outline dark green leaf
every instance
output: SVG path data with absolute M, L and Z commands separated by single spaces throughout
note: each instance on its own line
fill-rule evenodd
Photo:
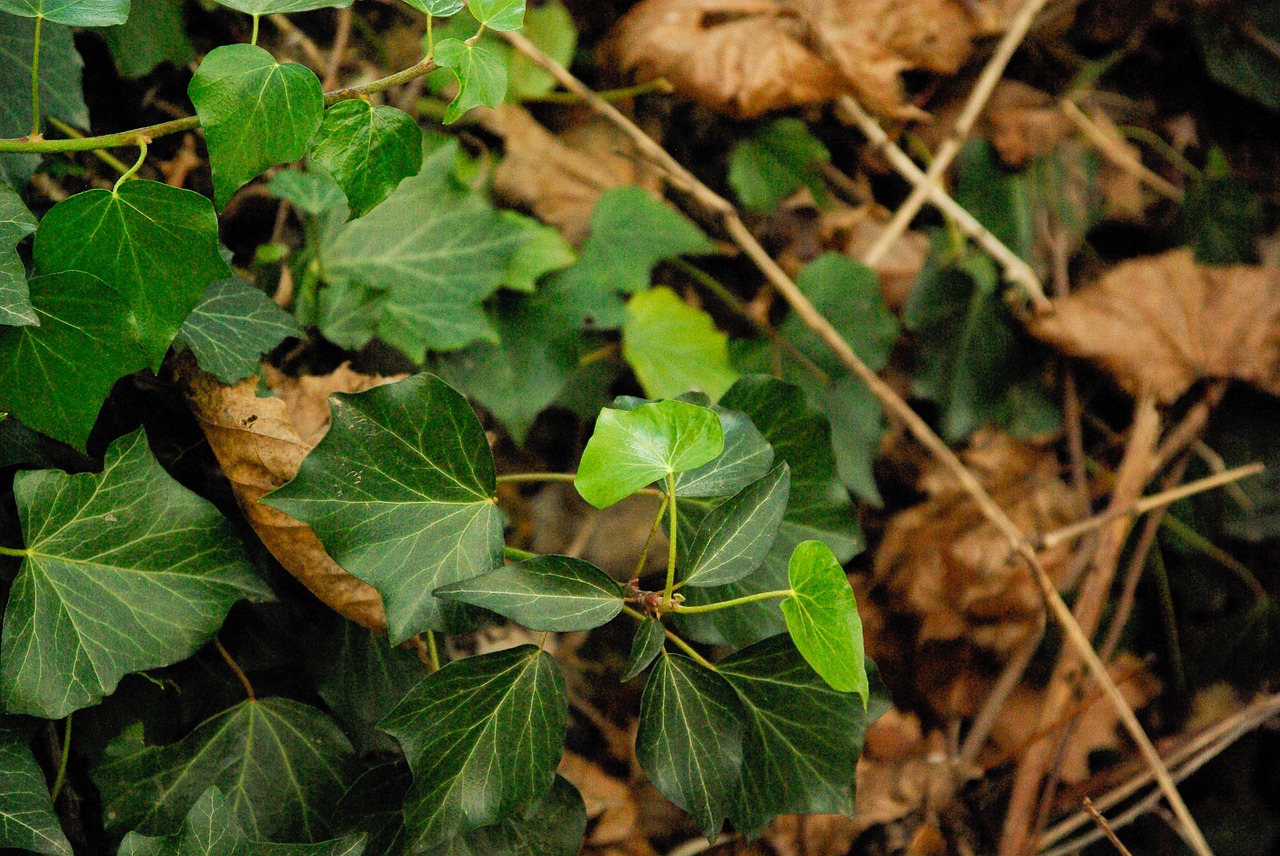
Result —
M 1208 10 L 1194 14 L 1195 33 L 1209 73 L 1219 83 L 1274 110 L 1280 110 L 1280 59 L 1273 46 L 1280 41 L 1280 9 L 1271 0 L 1244 0 L 1225 14 Z
M 744 488 L 737 494 L 715 508 L 703 521 L 688 546 L 683 580 L 689 586 L 712 586 L 734 582 L 750 574 L 760 566 L 774 541 L 786 510 L 790 483 L 789 470 L 785 461 L 758 481 Z
M 693 816 L 709 840 L 714 840 L 730 810 L 743 759 L 743 710 L 731 686 L 720 675 L 681 655 L 665 654 L 657 660 L 647 680 L 642 698 L 636 744 L 636 759 L 651 782 L 662 793 Z
M 745 206 L 760 213 L 769 214 L 782 200 L 802 187 L 807 187 L 819 203 L 823 202 L 827 195 L 820 165 L 830 160 L 830 154 L 824 145 L 812 135 L 804 123 L 795 118 L 781 118 L 761 127 L 751 137 L 736 144 L 730 154 L 728 179 Z
M 833 448 L 840 480 L 856 495 L 877 505 L 883 504 L 874 475 L 874 465 L 880 455 L 882 437 L 886 429 L 886 422 L 880 402 L 864 383 L 852 376 L 846 376 L 830 387 L 821 387 L 816 395 L 830 422 Z
M 444 599 L 461 601 L 496 612 L 531 630 L 563 632 L 587 630 L 603 625 L 619 614 L 623 605 L 623 594 L 620 586 L 600 569 L 580 559 L 557 555 L 542 555 L 518 563 L 507 565 L 476 577 L 435 589 L 434 594 Z
M 354 0 L 218 0 L 219 4 L 247 14 L 256 15 L 285 14 L 308 11 L 325 8 L 344 8 L 350 6 Z
M 201 368 L 212 374 L 225 384 L 232 384 L 259 371 L 261 356 L 269 352 L 290 336 L 300 336 L 301 332 L 293 318 L 262 292 L 245 281 L 235 278 L 216 281 L 209 286 L 200 302 L 182 325 L 178 335 L 194 353 Z
M 702 466 L 676 474 L 677 497 L 711 497 L 731 495 L 762 477 L 769 471 L 774 459 L 773 449 L 760 432 L 745 414 L 716 405 L 712 408 L 719 417 L 724 435 L 724 448 L 721 454 Z
M 862 360 L 873 370 L 883 369 L 898 334 L 898 323 L 884 302 L 875 271 L 838 253 L 826 253 L 804 267 L 795 282 L 819 311 L 832 323 Z M 814 362 L 830 375 L 842 375 L 846 367 L 817 334 L 793 314 L 782 325 L 781 332 Z
M 665 638 L 665 631 L 661 621 L 651 618 L 646 618 L 637 629 L 629 656 L 623 671 L 620 676 L 620 681 L 627 682 L 640 674 L 662 651 Z
M 452 662 L 417 685 L 380 725 L 399 740 L 414 773 L 414 784 L 406 800 L 406 822 L 412 847 L 419 851 L 463 833 L 527 813 L 550 789 L 562 750 L 567 717 L 567 699 L 560 670 L 551 656 L 533 646 L 521 647 Z
M 25 326 L 38 324 L 37 314 L 30 301 L 25 265 L 16 250 L 17 244 L 36 229 L 36 220 L 15 191 L 6 184 L 0 181 L 0 325 Z
M 13 483 L 27 552 L 9 595 L 0 647 L 0 686 L 6 710 L 57 720 L 110 694 L 124 674 L 174 663 L 190 656 L 214 635 L 232 604 L 243 597 L 269 599 L 269 592 L 248 567 L 231 526 L 213 506 L 169 477 L 151 455 L 141 428 L 108 447 L 102 474 L 69 475 L 50 470 L 19 473 Z
M 310 525 L 338 564 L 379 591 L 385 603 L 393 645 L 427 629 L 445 630 L 467 617 L 469 610 L 441 604 L 431 593 L 435 588 L 489 571 L 503 562 L 502 516 L 493 499 L 496 488 L 493 458 L 482 427 L 462 395 L 434 376 L 424 374 L 358 394 L 332 398 L 332 427 L 317 447 L 307 456 L 294 480 L 268 495 L 263 501 Z
M 583 798 L 571 783 L 557 774 L 549 791 L 527 814 L 506 820 L 499 824 L 474 830 L 426 852 L 426 856 L 493 856 L 498 853 L 507 856 L 576 856 L 582 847 L 587 818 Z
M 1233 174 L 1223 152 L 1214 146 L 1209 153 L 1203 173 L 1189 184 L 1180 217 L 1184 238 L 1194 251 L 1197 262 L 1208 265 L 1229 265 L 1257 262 L 1256 242 L 1262 230 L 1262 212 L 1259 200 L 1240 179 Z
M 519 30 L 523 25 L 525 10 L 525 0 L 468 0 L 469 10 L 476 19 L 490 29 L 498 31 Z
M 714 411 L 680 401 L 668 400 L 640 406 L 628 411 L 607 408 L 601 411 L 593 433 L 584 450 L 574 485 L 586 501 L 598 508 L 607 507 L 665 476 L 701 466 L 723 451 L 723 429 Z
M 40 105 L 43 116 L 54 116 L 75 126 L 89 127 L 89 117 L 82 93 L 81 78 L 83 63 L 75 47 L 71 28 L 46 22 L 43 26 L 40 47 Z M 34 51 L 34 19 L 0 15 L 0 88 L 6 95 L 0 102 L 0 137 L 13 138 L 29 134 L 32 128 L 31 69 Z M 42 158 L 36 154 L 7 154 L 0 157 L 0 178 L 16 189 L 22 189 Z
M 118 70 L 123 77 L 134 79 L 144 76 L 166 61 L 182 68 L 195 56 L 186 34 L 182 0 L 133 0 L 129 18 L 123 25 L 99 30 L 100 34 L 106 42 Z
M 235 191 L 273 165 L 302 159 L 320 127 L 324 110 L 320 81 L 310 69 L 294 63 L 279 64 L 269 52 L 255 45 L 238 44 L 218 47 L 206 55 L 189 84 L 188 93 L 204 130 L 208 147 L 217 207 L 222 208 Z
M 624 356 L 633 369 L 646 394 L 654 398 L 672 398 L 694 388 L 718 399 L 737 379 L 737 374 L 729 364 L 726 335 L 718 330 L 708 313 L 685 304 L 668 288 L 654 288 L 634 295 L 628 302 L 622 330 Z
M 386 198 L 405 178 L 418 174 L 422 164 L 422 132 L 412 117 L 400 110 L 386 105 L 374 106 L 362 99 L 350 99 L 337 103 L 325 111 L 323 121 L 311 147 L 310 159 L 331 174 L 345 193 L 352 217 L 362 217 Z
M 458 39 L 448 38 L 436 43 L 434 57 L 438 65 L 452 70 L 458 82 L 458 93 L 445 111 L 444 120 L 446 124 L 455 122 L 471 109 L 478 106 L 495 107 L 501 104 L 506 95 L 507 77 L 506 65 L 500 53 L 483 43 L 469 44 Z
M 861 624 L 854 595 L 843 569 L 828 546 L 819 541 L 806 541 L 796 546 L 787 571 L 793 594 L 782 601 L 781 606 L 791 637 L 804 658 L 829 685 L 838 691 L 858 693 L 867 704 L 869 693 Z
M 320 841 L 330 834 L 329 822 L 336 804 L 354 777 L 355 759 L 349 742 L 329 717 L 308 705 L 282 698 L 247 700 L 205 721 L 181 741 L 164 746 L 144 746 L 141 725 L 133 726 L 110 744 L 107 760 L 92 772 L 102 796 L 108 828 L 136 830 L 147 835 L 163 834 L 176 828 L 205 792 L 215 786 L 226 795 L 228 811 L 255 840 Z
M 0 12 L 31 18 L 43 17 L 46 21 L 69 26 L 110 26 L 123 24 L 130 15 L 130 0 L 0 0 Z
M 72 856 L 71 846 L 62 830 L 47 789 L 44 776 L 24 741 L 11 731 L 0 729 L 0 836 L 0 848 L 18 848 L 52 856 Z
M 208 200 L 199 194 L 148 180 L 127 181 L 117 192 L 96 189 L 79 193 L 54 206 L 42 219 L 34 239 L 35 268 L 43 275 L 79 270 L 94 275 L 127 297 L 140 343 L 153 370 L 157 370 L 180 327 L 212 283 L 230 276 L 230 269 L 220 255 L 216 214 Z

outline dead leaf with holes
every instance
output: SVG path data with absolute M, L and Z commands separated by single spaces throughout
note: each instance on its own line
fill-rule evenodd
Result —
M 1123 262 L 1092 285 L 1055 303 L 1055 311 L 1030 322 L 1030 332 L 1068 354 L 1095 362 L 1129 392 L 1150 389 L 1164 404 L 1172 403 L 1201 378 L 1223 378 L 1244 381 L 1272 394 L 1280 394 L 1280 268 L 1249 266 L 1215 268 L 1197 264 L 1189 250 L 1179 249 L 1157 256 Z

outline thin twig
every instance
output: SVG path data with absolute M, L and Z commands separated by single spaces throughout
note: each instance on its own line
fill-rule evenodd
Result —
M 245 673 L 220 640 L 215 635 L 214 640 L 215 647 L 241 683 L 250 701 L 256 701 L 256 695 L 254 690 Z
M 334 40 L 330 50 L 329 59 L 325 69 L 322 86 L 326 90 L 332 89 L 337 85 L 340 72 L 350 40 L 353 10 L 348 6 L 337 11 L 336 31 Z
M 1085 114 L 1071 98 L 1064 98 L 1060 103 L 1062 112 L 1097 148 L 1103 155 L 1122 171 L 1129 173 L 1161 195 L 1175 202 L 1181 203 L 1184 197 L 1183 191 L 1145 166 L 1128 148 L 1116 133 L 1110 134 Z
M 324 54 L 310 37 L 295 25 L 283 14 L 269 14 L 267 19 L 290 40 L 298 42 L 312 67 L 317 70 L 323 69 L 326 65 Z
M 1094 806 L 1090 799 L 1086 796 L 1083 801 L 1083 808 L 1092 818 L 1103 833 L 1122 856 L 1132 856 L 1131 852 L 1120 840 L 1106 819 Z

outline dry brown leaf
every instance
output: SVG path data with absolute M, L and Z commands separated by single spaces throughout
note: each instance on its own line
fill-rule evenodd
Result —
M 360 625 L 385 633 L 386 621 L 381 598 L 372 587 L 343 570 L 329 555 L 310 528 L 282 512 L 257 502 L 263 495 L 294 478 L 303 459 L 325 434 L 329 425 L 328 395 L 335 392 L 356 392 L 399 379 L 356 374 L 345 364 L 328 376 L 291 379 L 267 369 L 277 388 L 278 397 L 258 397 L 256 376 L 229 387 L 187 362 L 178 369 L 191 407 L 248 521 L 273 556 L 323 602 Z
M 1162 255 L 1123 262 L 1091 286 L 1055 303 L 1055 312 L 1032 321 L 1030 331 L 1066 353 L 1096 362 L 1131 393 L 1147 387 L 1165 404 L 1175 401 L 1197 380 L 1208 377 L 1242 380 L 1273 394 L 1280 394 L 1280 269 L 1248 266 L 1213 268 L 1196 264 L 1190 250 L 1178 249 Z
M 602 846 L 622 843 L 636 838 L 639 828 L 639 809 L 629 786 L 624 782 L 608 775 L 597 765 L 570 751 L 565 751 L 557 771 L 573 784 L 583 796 L 588 819 L 592 822 L 585 843 L 589 846 Z
M 1049 94 L 1017 81 L 1004 80 L 997 85 L 979 122 L 978 133 L 989 138 L 1003 162 L 1012 167 L 1019 167 L 1048 152 L 1063 139 L 1073 133 L 1075 128 Z

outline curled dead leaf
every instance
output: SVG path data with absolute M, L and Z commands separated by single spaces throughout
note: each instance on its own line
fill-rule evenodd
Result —
M 978 133 L 989 138 L 1004 163 L 1016 169 L 1048 152 L 1063 139 L 1074 132 L 1074 126 L 1049 94 L 1017 81 L 1005 80 L 998 83 L 979 122 Z

